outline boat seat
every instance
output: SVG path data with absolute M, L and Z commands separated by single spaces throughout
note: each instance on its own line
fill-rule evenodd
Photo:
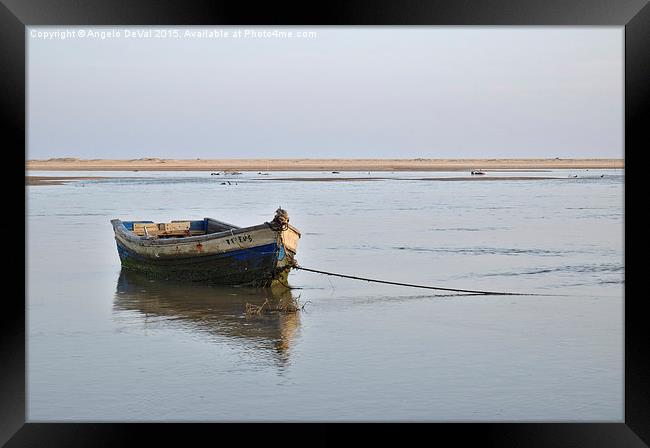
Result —
M 162 227 L 161 232 L 158 236 L 190 236 L 190 221 L 186 221 L 180 222 L 175 222 L 160 224 Z
M 182 222 L 162 223 L 133 223 L 133 232 L 138 236 L 161 237 L 179 237 L 190 236 L 190 221 L 186 221 Z
M 136 235 L 141 236 L 158 236 L 160 230 L 158 224 L 152 223 L 133 223 L 133 231 Z

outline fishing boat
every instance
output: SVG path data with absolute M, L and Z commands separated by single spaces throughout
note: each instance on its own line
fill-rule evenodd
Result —
M 300 232 L 290 224 L 287 212 L 279 207 L 272 221 L 248 227 L 240 227 L 210 218 L 199 220 L 178 220 L 165 223 L 156 223 L 152 221 L 122 221 L 118 219 L 111 220 L 121 264 L 126 269 L 139 271 L 154 277 L 186 281 L 196 281 L 227 285 L 242 285 L 265 287 L 279 283 L 285 285 L 289 271 L 294 264 Z

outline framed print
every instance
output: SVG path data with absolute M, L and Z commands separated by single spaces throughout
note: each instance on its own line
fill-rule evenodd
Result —
M 627 223 L 637 222 L 638 207 L 625 207 L 635 162 L 647 142 L 650 7 L 643 0 L 546 2 L 501 0 L 394 4 L 357 2 L 322 4 L 316 12 L 269 5 L 256 9 L 231 3 L 179 2 L 30 2 L 6 1 L 0 6 L 5 154 L 25 177 L 24 201 L 3 220 L 8 266 L 15 267 L 14 253 L 25 253 L 22 288 L 6 295 L 3 322 L 2 418 L 0 441 L 7 446 L 139 445 L 140 441 L 233 436 L 267 444 L 273 433 L 304 432 L 310 443 L 336 443 L 348 428 L 378 440 L 403 440 L 405 435 L 503 446 L 647 446 L 650 439 L 647 349 L 642 298 L 629 292 Z M 16 189 L 19 181 L 5 175 L 6 192 Z

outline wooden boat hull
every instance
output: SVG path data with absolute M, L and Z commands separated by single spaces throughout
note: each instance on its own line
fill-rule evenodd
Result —
M 281 229 L 275 229 L 268 223 L 246 228 L 231 227 L 225 230 L 201 235 L 177 238 L 159 238 L 138 236 L 127 227 L 133 222 L 123 222 L 119 220 L 112 220 L 119 257 L 124 268 L 142 272 L 152 277 L 195 282 L 205 282 L 226 285 L 270 286 L 277 282 L 286 283 L 289 271 L 294 263 L 298 239 L 301 234 L 293 227 L 288 225 Z M 207 230 L 214 223 L 224 224 L 206 217 L 204 221 Z M 202 221 L 192 221 L 193 225 Z

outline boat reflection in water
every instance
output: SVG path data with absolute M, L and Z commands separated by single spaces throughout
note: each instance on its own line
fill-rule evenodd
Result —
M 251 343 L 258 349 L 275 353 L 280 364 L 284 366 L 288 361 L 290 346 L 295 339 L 300 325 L 299 312 L 273 312 L 256 315 L 245 315 L 246 304 L 261 305 L 268 300 L 267 307 L 274 308 L 289 303 L 293 303 L 295 299 L 291 290 L 283 287 L 273 288 L 253 288 L 218 286 L 153 279 L 136 272 L 122 269 L 118 280 L 114 303 L 114 311 L 134 311 L 140 314 L 144 320 L 145 328 L 153 326 L 157 328 L 182 325 L 184 329 L 201 334 L 209 338 L 228 339 L 244 344 Z

